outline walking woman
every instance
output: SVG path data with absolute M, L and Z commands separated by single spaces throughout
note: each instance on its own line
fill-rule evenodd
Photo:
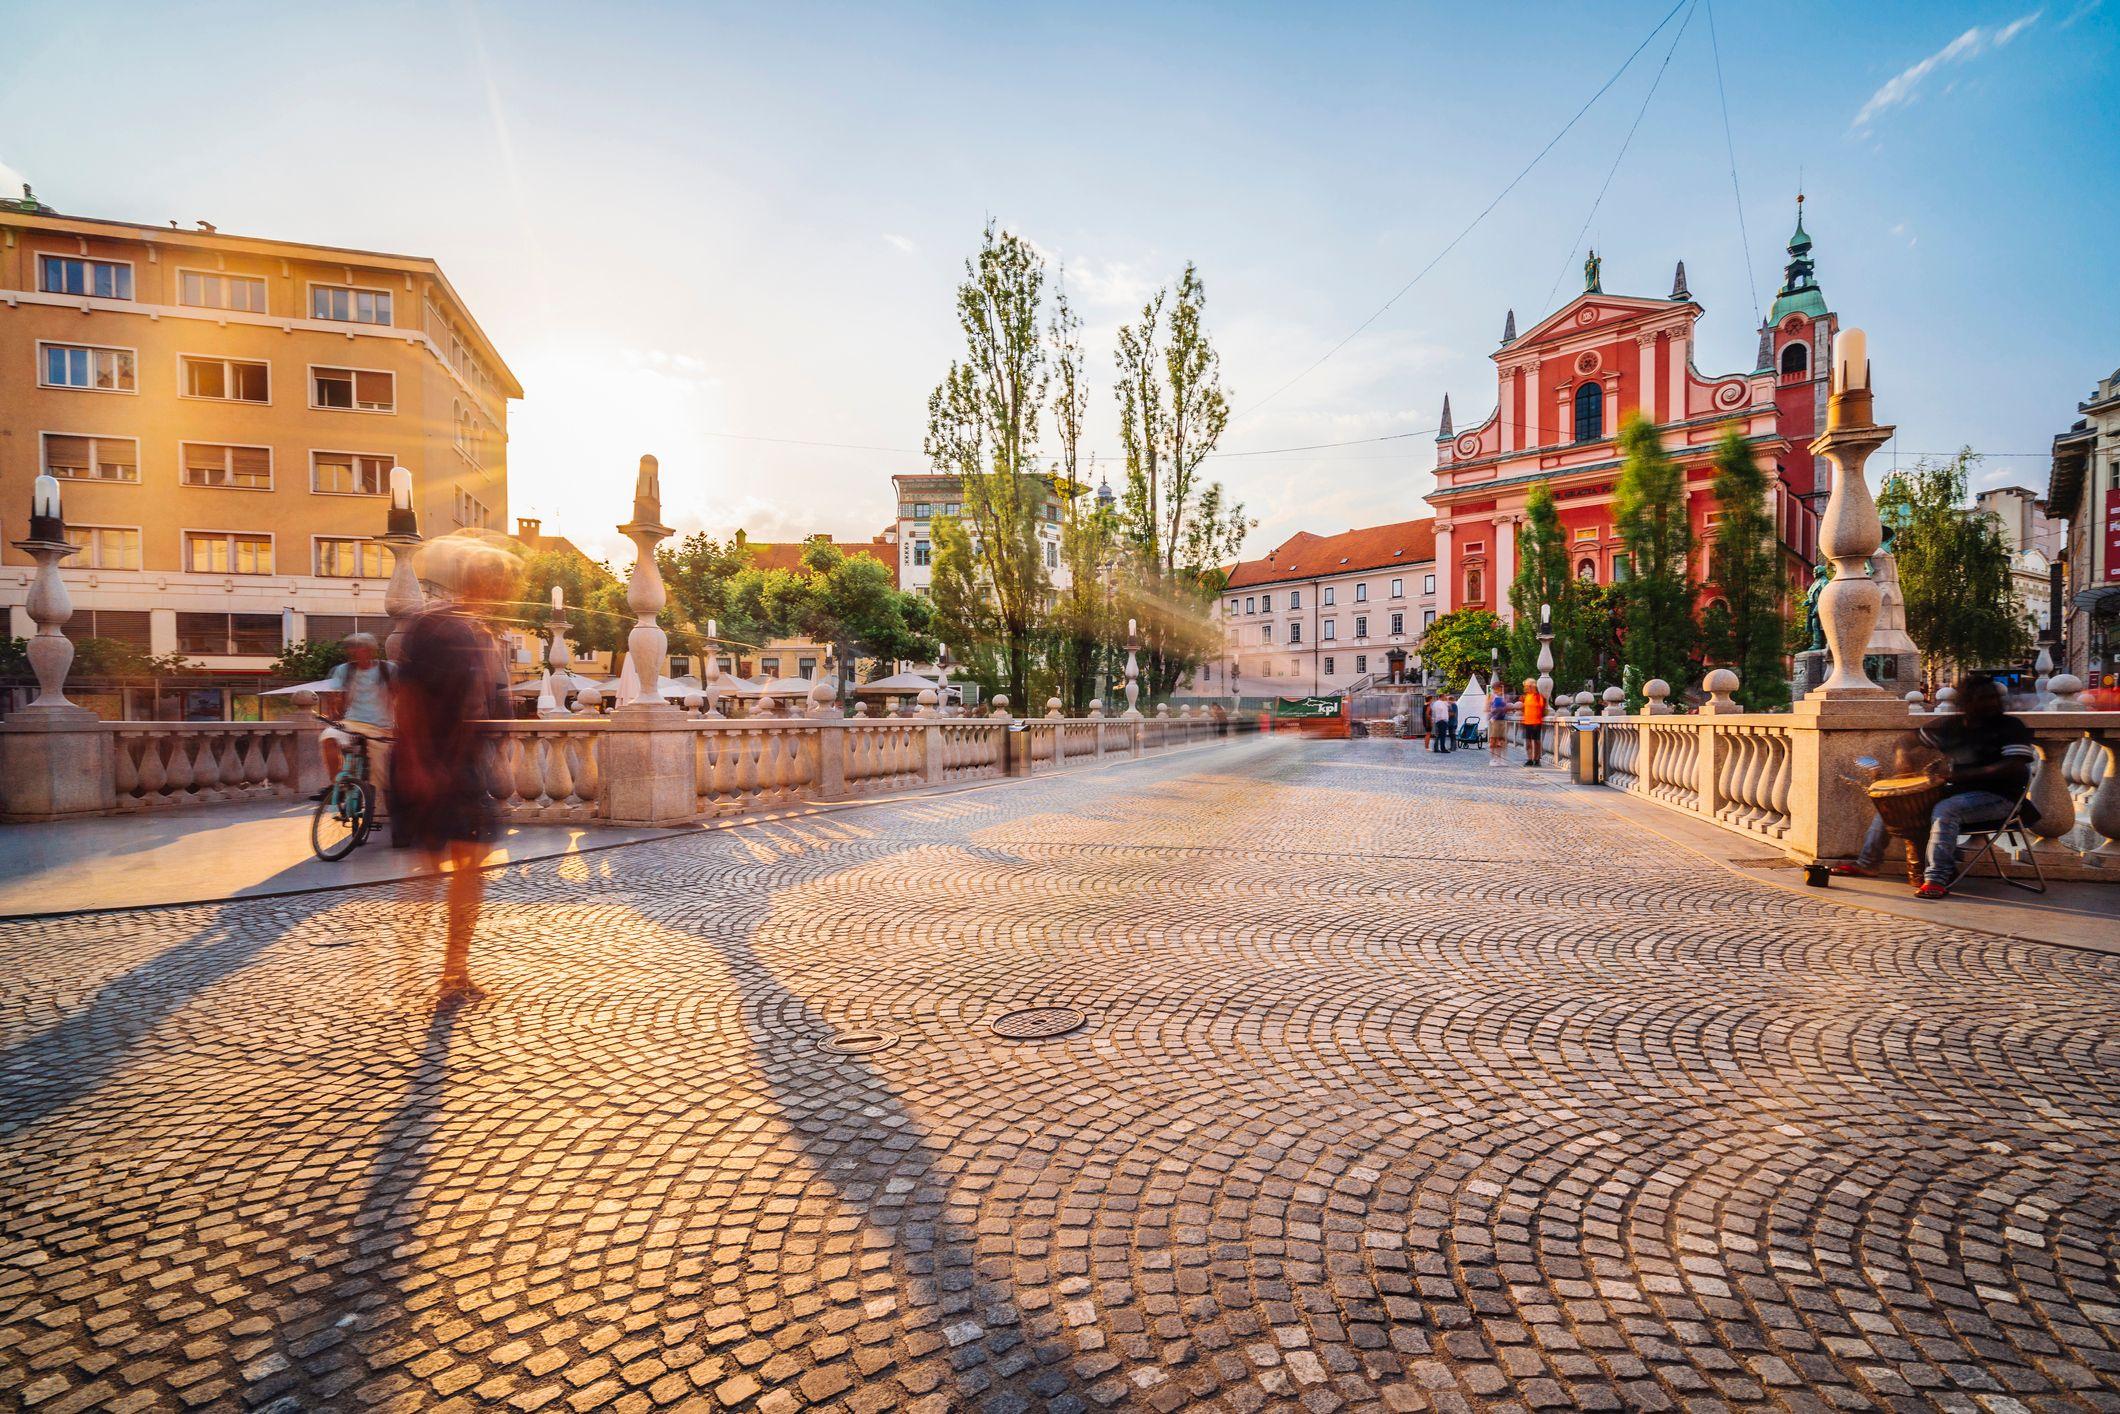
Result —
M 1489 766 L 1505 765 L 1507 755 L 1506 722 L 1511 703 L 1498 677 L 1493 685 L 1487 707 L 1487 732 L 1490 755 Z

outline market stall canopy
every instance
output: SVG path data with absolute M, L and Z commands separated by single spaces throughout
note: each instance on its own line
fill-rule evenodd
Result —
M 760 692 L 778 699 L 792 698 L 799 695 L 806 696 L 816 685 L 811 679 L 800 677 L 778 677 L 761 685 Z
M 1470 675 L 1466 688 L 1459 694 L 1458 703 L 1460 720 L 1470 717 L 1484 719 L 1489 692 L 1482 684 L 1479 676 L 1476 672 Z
M 554 691 L 562 693 L 578 693 L 589 687 L 595 686 L 601 691 L 606 691 L 605 685 L 589 677 L 567 671 L 553 674 Z M 537 696 L 542 691 L 544 679 L 540 676 L 514 684 L 509 690 L 512 695 L 523 696 Z
M 311 682 L 293 685 L 270 690 L 260 695 L 291 695 L 305 691 L 314 693 L 335 692 L 339 690 L 334 680 L 328 678 Z
M 874 681 L 860 684 L 853 689 L 856 695 L 883 695 L 914 694 L 926 690 L 939 690 L 939 681 L 916 673 L 904 672 Z
M 681 699 L 689 693 L 704 692 L 696 680 L 661 676 L 655 694 L 665 698 Z M 623 676 L 595 684 L 606 695 L 617 693 Z

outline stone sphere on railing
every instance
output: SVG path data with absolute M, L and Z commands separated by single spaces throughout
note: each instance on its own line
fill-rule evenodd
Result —
M 575 714 L 592 716 L 597 715 L 603 699 L 601 688 L 591 684 L 583 686 L 576 695 L 575 704 Z
M 1652 678 L 1643 684 L 1643 692 L 1647 699 L 1646 714 L 1651 715 L 1671 714 L 1676 710 L 1667 704 L 1671 690 L 1668 682 L 1659 678 Z
M 700 691 L 692 690 L 683 694 L 682 699 L 683 706 L 689 711 L 696 715 L 701 712 L 704 702 L 704 696 Z
M 2060 673 L 2050 678 L 2047 686 L 2054 699 L 2049 710 L 2066 712 L 2082 710 L 2078 697 L 2084 687 L 2082 679 L 2071 673 Z
M 1736 712 L 1740 709 L 1733 696 L 1740 686 L 1740 679 L 1734 671 L 1726 667 L 1719 667 L 1707 672 L 1702 684 L 1710 699 L 1705 708 L 1710 713 Z
M 997 693 L 992 700 L 991 717 L 1006 720 L 1010 718 L 1010 699 L 1007 694 L 1001 694 Z
M 1089 705 L 1088 715 L 1093 718 L 1101 718 L 1104 714 L 1104 704 L 1102 698 L 1092 699 Z
M 936 690 L 932 688 L 920 690 L 917 699 L 919 706 L 918 715 L 925 716 L 939 716 L 938 703 L 940 699 Z
M 304 711 L 313 710 L 318 700 L 318 696 L 314 691 L 303 689 L 293 694 L 292 699 L 295 706 Z
M 758 717 L 768 718 L 777 717 L 779 710 L 777 702 L 771 695 L 764 695 L 759 698 L 753 713 Z
M 1046 705 L 1046 717 L 1051 718 L 1060 718 L 1064 716 L 1063 703 L 1057 695 L 1048 698 Z
M 1625 716 L 1625 704 L 1626 694 L 1623 688 L 1611 685 L 1604 690 L 1602 696 L 1605 704 L 1604 716 Z
M 1904 694 L 1904 700 L 1912 710 L 1921 711 L 1926 708 L 1926 698 L 1923 692 L 1917 688 Z
M 1156 711 L 1156 716 L 1160 718 L 1169 718 L 1171 715 L 1171 707 L 1169 703 L 1158 704 Z
M 857 702 L 852 715 L 856 718 L 866 718 L 868 715 L 868 704 L 865 702 Z
M 1957 710 L 1956 698 L 1957 694 L 1955 687 L 1947 685 L 1940 688 L 1936 694 L 1934 711 L 1940 714 L 1953 712 Z

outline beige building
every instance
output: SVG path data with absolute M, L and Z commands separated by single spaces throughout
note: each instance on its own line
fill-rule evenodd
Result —
M 1986 490 L 1975 497 L 1976 509 L 1994 519 L 2009 550 L 2012 574 L 2027 620 L 2036 639 L 2046 641 L 2053 629 L 2054 567 L 2061 562 L 2064 551 L 2066 527 L 2062 521 L 2047 517 L 2045 502 L 2034 491 L 2017 485 Z
M 83 549 L 63 569 L 76 612 L 67 634 L 122 639 L 158 654 L 179 652 L 213 676 L 185 685 L 180 716 L 253 715 L 258 677 L 285 645 L 380 625 L 392 555 L 371 539 L 384 529 L 389 468 L 410 468 L 422 533 L 507 525 L 507 413 L 522 389 L 433 260 L 317 245 L 61 215 L 29 198 L 0 201 L 0 541 L 21 538 L 39 472 L 59 478 L 69 533 Z M 0 606 L 16 636 L 34 631 L 23 609 L 32 561 L 11 547 L 0 549 Z
M 932 524 L 942 516 L 963 518 L 963 479 L 950 473 L 922 472 L 893 475 L 892 482 L 898 508 L 894 523 L 883 533 L 886 540 L 895 540 L 898 548 L 898 582 L 901 589 L 925 596 L 930 593 L 933 577 Z M 1064 484 L 1057 478 L 1045 477 L 1047 496 L 1038 518 L 1038 535 L 1047 570 L 1055 589 L 1066 589 L 1072 577 L 1061 553 Z
M 1214 610 L 1223 638 L 1223 653 L 1180 687 L 1178 695 L 1202 698 L 1298 697 L 1339 693 L 1367 678 L 1388 680 L 1395 665 L 1410 677 L 1412 655 L 1438 611 L 1435 522 L 1421 519 L 1321 536 L 1301 531 L 1261 558 L 1235 564 Z
M 2063 651 L 2056 663 L 2095 688 L 2120 688 L 2120 369 L 2098 382 L 2090 397 L 2077 404 L 2080 417 L 2069 430 L 2054 437 L 2047 512 L 2066 522 Z

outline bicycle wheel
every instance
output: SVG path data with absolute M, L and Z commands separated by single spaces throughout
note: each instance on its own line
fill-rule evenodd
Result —
M 372 786 L 362 780 L 338 781 L 317 806 L 312 818 L 312 842 L 314 853 L 321 859 L 332 861 L 343 859 L 364 841 L 374 822 L 375 801 Z

